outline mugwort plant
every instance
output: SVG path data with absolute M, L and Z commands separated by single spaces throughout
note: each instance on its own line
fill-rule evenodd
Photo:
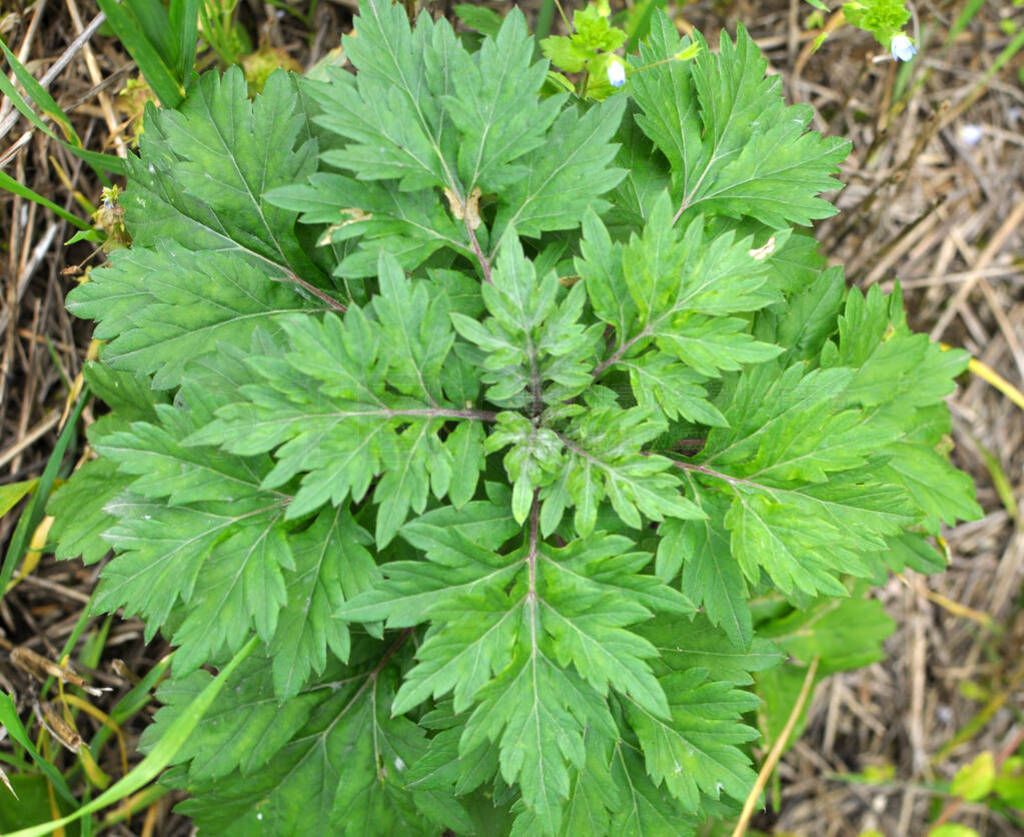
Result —
M 120 201 L 132 242 L 68 296 L 70 311 L 94 321 L 104 349 L 85 377 L 111 410 L 88 428 L 95 455 L 54 497 L 59 556 L 105 563 L 94 605 L 138 615 L 177 647 L 144 748 L 155 748 L 203 695 L 215 695 L 162 781 L 190 792 L 181 807 L 205 834 L 680 834 L 736 815 L 755 782 L 754 757 L 777 738 L 809 665 L 821 676 L 878 659 L 892 622 L 864 592 L 891 572 L 940 570 L 946 561 L 933 543 L 941 524 L 977 515 L 970 480 L 948 463 L 950 419 L 943 401 L 968 359 L 909 330 L 899 294 L 846 289 L 841 267 L 827 267 L 808 228 L 836 211 L 826 199 L 849 143 L 809 131 L 810 107 L 788 106 L 746 31 L 713 45 L 682 37 L 659 11 L 639 52 L 589 73 L 610 88 L 602 101 L 552 89 L 518 10 L 472 52 L 447 23 L 422 14 L 414 28 L 388 0 L 362 0 L 356 36 L 343 42 L 354 71 L 328 68 L 324 81 L 277 72 L 251 102 L 240 71 L 202 75 L 178 110 L 151 110 Z M 581 74 L 598 56 L 555 45 Z

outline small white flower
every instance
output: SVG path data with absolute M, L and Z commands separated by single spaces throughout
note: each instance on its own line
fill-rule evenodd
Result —
M 902 32 L 892 37 L 890 44 L 890 49 L 892 57 L 896 60 L 905 62 L 910 60 L 917 54 L 917 50 L 912 40 Z
M 958 130 L 958 137 L 961 143 L 968 147 L 972 147 L 980 141 L 983 135 L 982 127 L 972 124 L 962 124 Z
M 608 81 L 612 86 L 617 88 L 621 87 L 625 84 L 626 78 L 625 67 L 621 61 L 617 58 L 613 57 L 608 64 L 607 73 Z

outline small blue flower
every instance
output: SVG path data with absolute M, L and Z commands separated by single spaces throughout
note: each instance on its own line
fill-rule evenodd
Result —
M 626 78 L 625 67 L 621 61 L 616 57 L 612 57 L 607 68 L 607 75 L 609 83 L 614 87 L 619 88 L 625 84 Z
M 902 32 L 892 37 L 890 44 L 890 49 L 892 57 L 896 60 L 905 62 L 910 60 L 917 54 L 917 50 L 912 40 Z

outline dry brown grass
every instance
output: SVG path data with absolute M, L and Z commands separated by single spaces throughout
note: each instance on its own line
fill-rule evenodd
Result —
M 828 253 L 858 286 L 903 284 L 913 325 L 947 343 L 965 348 L 1020 389 L 1024 385 L 1024 87 L 1018 79 L 1019 56 L 992 77 L 986 74 L 1008 40 L 999 23 L 1009 17 L 1024 25 L 1024 8 L 990 1 L 949 47 L 942 44 L 962 5 L 917 4 L 914 23 L 923 50 L 909 67 L 886 61 L 868 35 L 840 28 L 817 53 L 807 48 L 814 35 L 801 27 L 812 9 L 799 1 L 753 4 L 742 0 L 728 6 L 697 3 L 679 11 L 679 19 L 713 36 L 742 19 L 784 79 L 788 98 L 815 106 L 817 129 L 853 139 L 854 151 L 844 167 L 839 215 L 818 229 Z M 955 461 L 974 476 L 985 517 L 947 532 L 952 567 L 943 576 L 895 578 L 878 594 L 900 626 L 887 645 L 890 658 L 865 670 L 834 677 L 817 690 L 805 736 L 782 758 L 781 794 L 759 821 L 765 829 L 808 835 L 853 835 L 872 827 L 888 835 L 923 835 L 936 815 L 973 826 L 985 835 L 1011 835 L 1013 830 L 981 805 L 959 805 L 927 789 L 984 750 L 1005 756 L 1024 733 L 1024 616 L 1020 603 L 1024 546 L 1016 510 L 1000 501 L 983 450 L 1002 467 L 1019 503 L 1024 475 L 1024 411 L 978 377 L 965 377 L 950 402 L 955 424 Z M 35 203 L 0 194 L 0 224 L 4 241 L 0 311 L 0 485 L 37 476 L 51 451 L 69 388 L 84 360 L 90 329 L 70 318 L 62 306 L 76 266 L 98 263 L 89 246 L 62 247 L 73 231 Z M 113 41 L 97 35 L 75 41 L 97 12 L 87 0 L 40 0 L 0 12 L 0 33 L 37 77 L 42 77 L 91 147 L 124 153 L 124 118 L 114 97 L 135 70 Z M 0 649 L 21 645 L 55 659 L 95 583 L 94 569 L 46 560 L 10 594 L 0 598 Z M 0 107 L 0 168 L 67 209 L 76 209 L 76 191 L 98 204 L 99 185 L 79 162 L 19 119 L 6 101 Z M 278 19 L 255 1 L 243 4 L 243 20 L 307 65 L 335 45 L 355 3 L 322 3 L 311 40 L 288 18 Z M 113 657 L 124 659 L 126 672 L 145 673 L 165 648 L 143 645 L 138 621 L 114 622 L 94 681 L 122 690 L 128 680 L 109 666 Z M 186 833 L 187 825 L 167 814 L 166 802 L 118 833 Z M 30 703 L 32 679 L 0 655 L 0 686 Z M 840 780 L 837 775 L 885 765 L 894 767 L 893 779 L 871 786 Z M 5 544 L 16 521 L 12 514 L 0 521 L 0 544 Z M 978 727 L 956 747 L 957 733 Z

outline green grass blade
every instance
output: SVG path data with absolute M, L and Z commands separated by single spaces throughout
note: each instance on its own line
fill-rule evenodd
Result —
M 135 792 L 157 777 L 168 764 L 192 733 L 236 668 L 249 656 L 260 642 L 254 635 L 234 656 L 231 660 L 189 705 L 172 724 L 156 746 L 133 770 L 97 798 L 66 817 L 13 832 L 5 837 L 41 837 L 52 834 L 54 830 L 116 802 Z
M 109 713 L 109 717 L 114 724 L 121 725 L 132 716 L 143 709 L 151 700 L 151 692 L 170 666 L 172 657 L 168 656 L 161 660 L 128 693 L 123 696 Z M 113 728 L 109 724 L 105 724 L 99 728 L 88 747 L 94 758 L 98 758 L 102 747 L 114 732 Z
M 955 39 L 967 26 L 984 4 L 986 0 L 968 0 L 963 9 L 957 17 L 949 31 L 946 40 L 947 45 L 951 44 Z
M 122 4 L 134 17 L 143 35 L 159 55 L 168 69 L 177 65 L 177 42 L 171 27 L 171 22 L 167 12 L 160 0 L 123 0 Z
M 535 36 L 538 41 L 547 37 L 550 33 L 554 15 L 554 0 L 543 0 L 541 7 L 538 13 L 535 31 Z
M 40 117 L 5 74 L 0 74 L 0 91 L 11 100 L 12 104 L 38 129 L 86 162 L 98 173 L 104 171 L 124 174 L 124 162 L 116 156 L 96 152 L 85 149 L 71 127 L 67 117 L 45 90 L 17 59 L 0 38 L 0 48 L 16 76 L 42 111 L 59 124 L 66 136 L 70 136 L 70 140 L 62 138 L 53 132 Z
M 78 420 L 89 396 L 87 385 L 83 390 L 75 409 L 61 433 L 39 481 L 36 491 L 20 517 L 12 537 L 0 571 L 0 598 L 6 589 L 17 563 L 23 557 L 32 534 L 45 514 L 45 507 L 64 455 L 76 431 Z
M 83 230 L 93 230 L 90 224 L 64 209 L 0 170 L 0 188 L 35 202 L 49 209 L 65 220 Z
M 633 9 L 628 19 L 626 29 L 628 37 L 624 47 L 624 53 L 629 54 L 636 50 L 639 44 L 649 34 L 652 15 L 655 9 L 664 9 L 667 0 L 641 0 Z
M 146 36 L 134 16 L 123 6 L 114 0 L 97 0 L 99 6 L 106 15 L 109 23 L 126 49 L 135 61 L 150 87 L 165 107 L 172 108 L 178 105 L 184 97 L 184 90 L 181 85 L 174 77 L 156 49 Z
M 178 36 L 177 50 L 178 62 L 176 69 L 179 78 L 187 89 L 193 73 L 198 37 L 198 23 L 200 0 L 171 0 L 170 9 L 171 28 Z
M 7 730 L 11 738 L 26 750 L 42 773 L 46 776 L 61 797 L 73 805 L 79 804 L 72 794 L 60 772 L 39 753 L 33 745 L 30 738 L 22 725 L 12 700 L 5 692 L 0 691 L 0 722 Z
M 1011 482 L 997 457 L 977 439 L 973 439 L 974 443 L 982 457 L 998 496 L 1010 517 L 1016 522 L 1019 516 L 1019 509 Z
M 1014 37 L 998 55 L 992 65 L 985 73 L 985 81 L 990 80 L 1007 63 L 1024 47 L 1024 29 L 1016 33 Z
M 81 141 L 63 110 L 58 106 L 53 98 L 38 82 L 9 49 L 1 39 L 0 46 L 12 69 L 16 78 L 39 108 L 58 124 L 63 132 L 66 139 L 78 147 L 82 147 Z M 10 84 L 9 80 L 5 78 L 4 81 Z

